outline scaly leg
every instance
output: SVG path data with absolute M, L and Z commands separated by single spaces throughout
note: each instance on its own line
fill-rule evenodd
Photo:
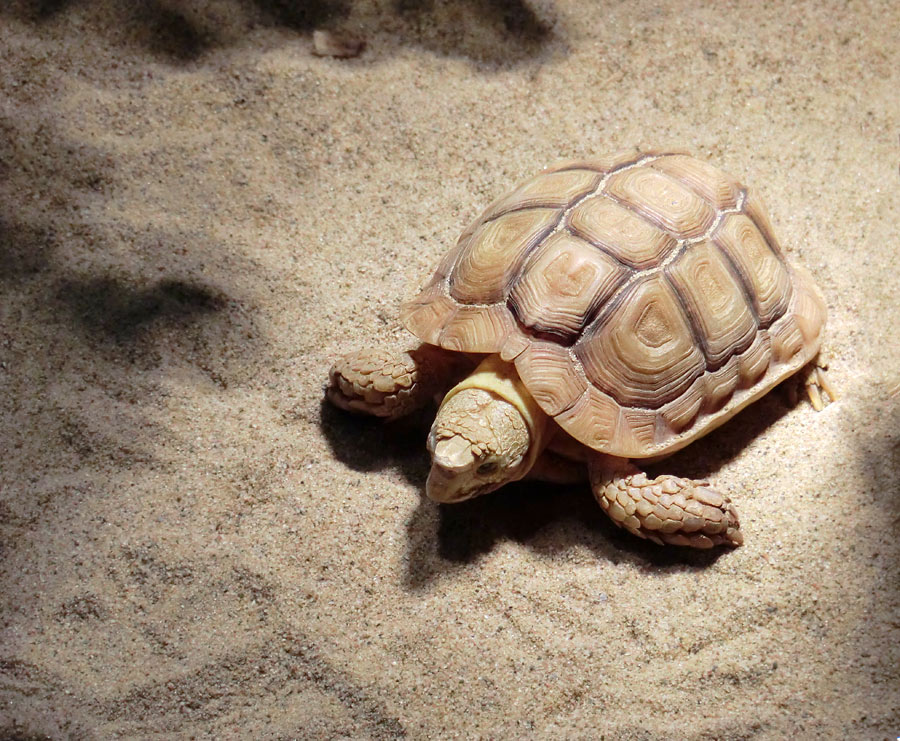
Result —
M 652 480 L 625 459 L 596 455 L 589 462 L 590 482 L 596 499 L 615 524 L 638 536 L 658 543 L 705 548 L 721 545 L 740 546 L 743 541 L 736 510 L 727 497 L 710 488 L 708 482 L 663 475 Z
M 396 419 L 423 407 L 441 395 L 462 376 L 474 367 L 475 362 L 464 354 L 447 351 L 435 346 L 425 344 L 407 351 L 393 351 L 377 348 L 365 348 L 346 355 L 335 363 L 330 370 L 326 396 L 331 403 L 345 410 L 368 414 L 388 419 Z

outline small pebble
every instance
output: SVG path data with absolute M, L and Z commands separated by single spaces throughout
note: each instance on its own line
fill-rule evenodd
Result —
M 365 47 L 365 42 L 361 39 L 348 34 L 323 30 L 316 30 L 313 34 L 313 54 L 317 56 L 328 56 L 338 58 L 350 58 L 358 56 Z

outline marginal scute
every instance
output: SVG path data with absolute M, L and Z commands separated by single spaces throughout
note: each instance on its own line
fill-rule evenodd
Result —
M 460 240 L 455 247 L 451 248 L 441 259 L 432 279 L 432 283 L 442 281 L 449 276 L 459 256 L 465 247 L 467 242 Z
M 599 196 L 585 199 L 568 214 L 568 225 L 575 234 L 609 253 L 625 264 L 638 269 L 645 269 L 656 264 L 677 245 L 677 240 L 627 208 L 606 197 Z
M 720 170 L 702 161 L 686 155 L 668 155 L 653 161 L 650 166 L 665 173 L 679 181 L 705 200 L 715 209 L 722 210 L 736 207 L 741 191 L 740 185 Z
M 621 409 L 616 432 L 617 444 L 621 449 L 629 451 L 629 457 L 654 446 L 656 439 L 656 425 L 658 416 L 655 410 L 625 407 Z
M 729 258 L 746 284 L 753 301 L 756 314 L 762 327 L 768 327 L 786 311 L 791 295 L 791 285 L 790 276 L 784 264 L 752 220 L 743 213 L 733 213 L 726 216 L 714 233 L 713 240 Z
M 500 351 L 501 359 L 509 363 L 514 360 L 529 347 L 531 340 L 516 326 L 505 341 Z
M 660 415 L 672 432 L 676 434 L 681 432 L 692 424 L 700 411 L 706 397 L 707 377 L 701 375 L 691 386 L 688 390 L 677 398 L 660 409 Z
M 445 320 L 443 329 L 439 335 L 437 344 L 446 349 L 483 353 L 499 352 L 505 343 L 507 336 L 515 329 L 515 321 L 504 304 L 496 304 L 489 307 L 460 306 L 452 316 Z
M 827 310 L 825 303 L 815 284 L 811 275 L 801 265 L 792 265 L 794 291 L 789 311 L 794 317 L 806 343 L 810 344 L 818 340 L 826 320 Z
M 616 450 L 615 432 L 621 407 L 609 396 L 593 386 L 589 386 L 581 396 L 572 406 L 555 417 L 556 421 L 572 436 L 589 447 L 599 450 Z
M 573 405 L 587 388 L 587 384 L 576 370 L 575 363 L 565 348 L 555 342 L 535 341 L 516 359 L 516 368 L 520 376 L 538 403 L 547 414 L 554 416 Z
M 555 209 L 530 209 L 508 213 L 479 227 L 461 254 L 450 276 L 450 295 L 461 303 L 474 304 L 494 303 L 505 299 L 512 278 L 517 274 L 522 261 L 529 250 L 536 246 L 552 229 L 559 215 Z
M 427 293 L 404 305 L 401 310 L 401 320 L 406 328 L 414 335 L 425 342 L 436 345 L 446 320 L 456 311 L 458 304 L 441 292 L 440 285 L 436 284 L 429 289 Z
M 709 204 L 680 182 L 650 167 L 628 169 L 612 175 L 603 190 L 635 210 L 652 223 L 675 234 L 680 239 L 696 238 L 706 232 L 714 222 L 716 213 Z
M 762 234 L 771 249 L 780 257 L 782 257 L 781 249 L 773 229 L 768 212 L 761 195 L 755 190 L 748 190 L 744 203 L 743 210 L 747 215 L 755 224 Z
M 664 277 L 658 274 L 641 281 L 628 290 L 616 307 L 598 327 L 591 326 L 574 347 L 576 357 L 582 362 L 588 379 L 623 405 L 656 408 L 680 395 L 705 368 L 704 358 L 694 341 L 680 302 Z
M 739 357 L 735 355 L 731 357 L 726 364 L 714 371 L 708 373 L 704 376 L 705 384 L 705 394 L 703 411 L 708 414 L 718 411 L 731 397 L 739 382 Z
M 771 348 L 771 342 L 767 332 L 763 331 L 758 333 L 753 343 L 738 359 L 738 370 L 739 386 L 745 389 L 754 385 L 765 373 L 769 367 L 772 355 Z
M 774 357 L 776 361 L 782 363 L 789 362 L 791 358 L 802 351 L 804 346 L 804 339 L 794 315 L 788 313 L 769 328 L 769 333 Z
M 484 221 L 488 221 L 505 212 L 533 208 L 548 208 L 561 209 L 566 207 L 572 202 L 588 194 L 597 187 L 602 175 L 592 170 L 574 169 L 551 173 L 543 173 L 528 181 L 494 203 L 480 218 Z
M 551 236 L 535 252 L 510 291 L 509 303 L 522 325 L 540 333 L 557 335 L 564 340 L 575 337 L 582 329 L 591 313 L 612 294 L 627 271 L 621 264 L 586 242 L 565 231 L 560 231 Z
M 754 338 L 757 328 L 756 322 L 738 281 L 729 268 L 726 260 L 715 245 L 707 240 L 693 245 L 682 253 L 666 270 L 667 275 L 679 294 L 693 325 L 710 369 L 718 368 L 732 355 L 746 349 Z

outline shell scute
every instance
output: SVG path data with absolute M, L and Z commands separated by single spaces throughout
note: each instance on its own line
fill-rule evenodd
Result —
M 700 236 L 708 230 L 715 220 L 716 212 L 708 203 L 679 181 L 651 167 L 633 168 L 616 173 L 610 177 L 604 190 L 619 202 L 634 210 L 657 227 L 672 233 L 679 239 L 688 239 Z
M 719 169 L 695 158 L 685 155 L 668 155 L 655 160 L 651 164 L 652 168 L 663 172 L 679 181 L 705 200 L 714 208 L 718 210 L 730 209 L 736 206 L 742 190 L 739 184 Z
M 493 204 L 481 217 L 486 222 L 503 213 L 534 208 L 548 208 L 561 209 L 596 189 L 603 175 L 592 170 L 574 169 L 548 173 L 543 173 L 526 182 Z
M 699 413 L 707 396 L 707 380 L 706 376 L 701 376 L 691 385 L 687 391 L 661 408 L 660 413 L 661 418 L 672 433 L 679 433 L 691 425 Z
M 449 297 L 442 293 L 442 287 L 440 283 L 436 283 L 426 288 L 415 300 L 404 305 L 401 310 L 401 319 L 408 330 L 425 342 L 439 346 L 439 337 L 447 320 L 456 312 L 458 305 Z
M 606 155 L 579 159 L 565 160 L 546 167 L 544 172 L 549 173 L 577 169 L 583 169 L 605 174 L 617 169 L 633 164 L 647 156 L 647 153 L 638 153 L 632 150 L 626 150 Z
M 768 369 L 772 359 L 771 341 L 767 332 L 759 332 L 750 347 L 738 357 L 738 383 L 739 387 L 746 389 L 751 387 L 758 382 Z
M 745 283 L 747 293 L 751 298 L 760 325 L 766 328 L 785 313 L 791 297 L 791 280 L 786 267 L 777 253 L 751 218 L 741 212 L 727 215 L 716 230 L 712 240 L 723 250 Z
M 436 344 L 447 349 L 483 353 L 492 353 L 501 351 L 507 337 L 516 329 L 515 321 L 506 307 L 502 304 L 495 304 L 488 307 L 480 307 L 464 305 L 458 307 L 454 314 L 446 319 Z
M 510 212 L 484 224 L 475 231 L 463 250 L 450 276 L 450 295 L 460 303 L 479 304 L 489 304 L 505 299 L 512 279 L 518 272 L 521 262 L 530 249 L 538 244 L 553 228 L 558 218 L 558 213 L 555 209 L 544 208 Z
M 652 267 L 678 245 L 673 237 L 649 222 L 633 211 L 609 198 L 601 196 L 584 200 L 568 214 L 568 224 L 573 233 L 606 252 L 627 266 L 637 269 Z
M 641 281 L 627 291 L 614 309 L 595 326 L 590 327 L 574 347 L 575 354 L 582 364 L 588 379 L 623 405 L 656 408 L 680 395 L 705 368 L 705 360 L 695 341 L 678 297 L 665 279 L 658 274 Z
M 616 401 L 593 385 L 589 385 L 584 393 L 568 408 L 555 416 L 555 420 L 571 435 L 588 446 L 598 450 L 612 449 L 617 441 L 616 432 L 621 407 Z
M 621 264 L 588 243 L 566 231 L 561 231 L 552 235 L 536 250 L 526 268 L 515 282 L 510 293 L 509 302 L 515 315 L 523 325 L 537 333 L 554 335 L 569 343 L 577 336 L 594 310 L 610 297 L 628 271 Z
M 719 368 L 733 354 L 747 348 L 754 338 L 757 328 L 754 316 L 738 280 L 729 268 L 727 261 L 713 243 L 704 241 L 691 246 L 681 254 L 666 270 L 667 276 L 680 295 L 697 338 L 701 344 L 709 369 Z
M 572 406 L 587 389 L 587 381 L 577 372 L 575 362 L 566 349 L 557 343 L 542 341 L 534 341 L 516 360 L 516 368 L 527 387 L 543 409 L 548 410 L 548 414 L 555 415 Z

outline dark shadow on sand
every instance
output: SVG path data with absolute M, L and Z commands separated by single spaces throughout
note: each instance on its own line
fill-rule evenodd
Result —
M 68 12 L 77 6 L 90 9 L 99 19 L 97 26 L 112 43 L 137 46 L 156 59 L 176 66 L 203 60 L 205 53 L 232 45 L 258 27 L 274 27 L 308 37 L 316 30 L 349 31 L 366 42 L 369 50 L 364 59 L 387 57 L 408 46 L 418 47 L 442 56 L 465 58 L 484 70 L 540 60 L 545 50 L 560 38 L 555 19 L 542 17 L 524 0 L 457 0 L 453 3 L 430 0 L 397 0 L 373 13 L 355 13 L 353 0 L 231 0 L 230 26 L 224 27 L 216 23 L 216 14 L 205 14 L 186 0 L 145 0 L 133 3 L 120 0 L 14 0 L 0 8 L 0 19 L 6 14 L 40 27 L 53 23 L 64 23 Z M 226 3 L 220 14 L 229 9 Z
M 320 426 L 335 457 L 350 468 L 361 473 L 395 467 L 411 485 L 423 488 L 429 469 L 429 461 L 425 443 L 434 409 L 393 422 L 387 422 L 367 416 L 352 414 L 335 408 L 323 399 L 320 409 Z
M 579 545 L 591 549 L 597 558 L 615 563 L 627 561 L 658 572 L 706 567 L 730 551 L 727 547 L 703 551 L 676 547 L 664 548 L 636 538 L 614 526 L 597 505 L 586 483 L 573 487 L 526 481 L 510 485 L 483 497 L 453 505 L 438 505 L 423 496 L 407 525 L 408 547 L 407 572 L 403 580 L 409 589 L 418 590 L 462 565 L 473 563 L 491 551 L 499 542 L 512 540 L 544 554 L 558 553 Z M 408 422 L 386 424 L 378 420 L 345 413 L 322 401 L 322 428 L 337 458 L 355 470 L 362 472 L 395 466 L 408 481 L 423 492 L 429 465 L 424 443 L 431 417 L 426 414 Z M 717 430 L 672 457 L 646 468 L 650 476 L 666 473 L 698 479 L 709 478 L 791 409 L 785 388 L 779 387 Z M 741 492 L 729 490 L 727 481 L 717 482 L 730 493 L 740 512 Z
M 162 279 L 145 285 L 119 277 L 106 276 L 100 277 L 85 276 L 80 278 L 68 278 L 62 281 L 57 296 L 59 301 L 67 307 L 92 340 L 100 343 L 113 342 L 119 344 L 134 343 L 151 332 L 156 325 L 165 324 L 186 326 L 196 319 L 223 310 L 227 304 L 225 297 L 210 287 L 179 279 Z

